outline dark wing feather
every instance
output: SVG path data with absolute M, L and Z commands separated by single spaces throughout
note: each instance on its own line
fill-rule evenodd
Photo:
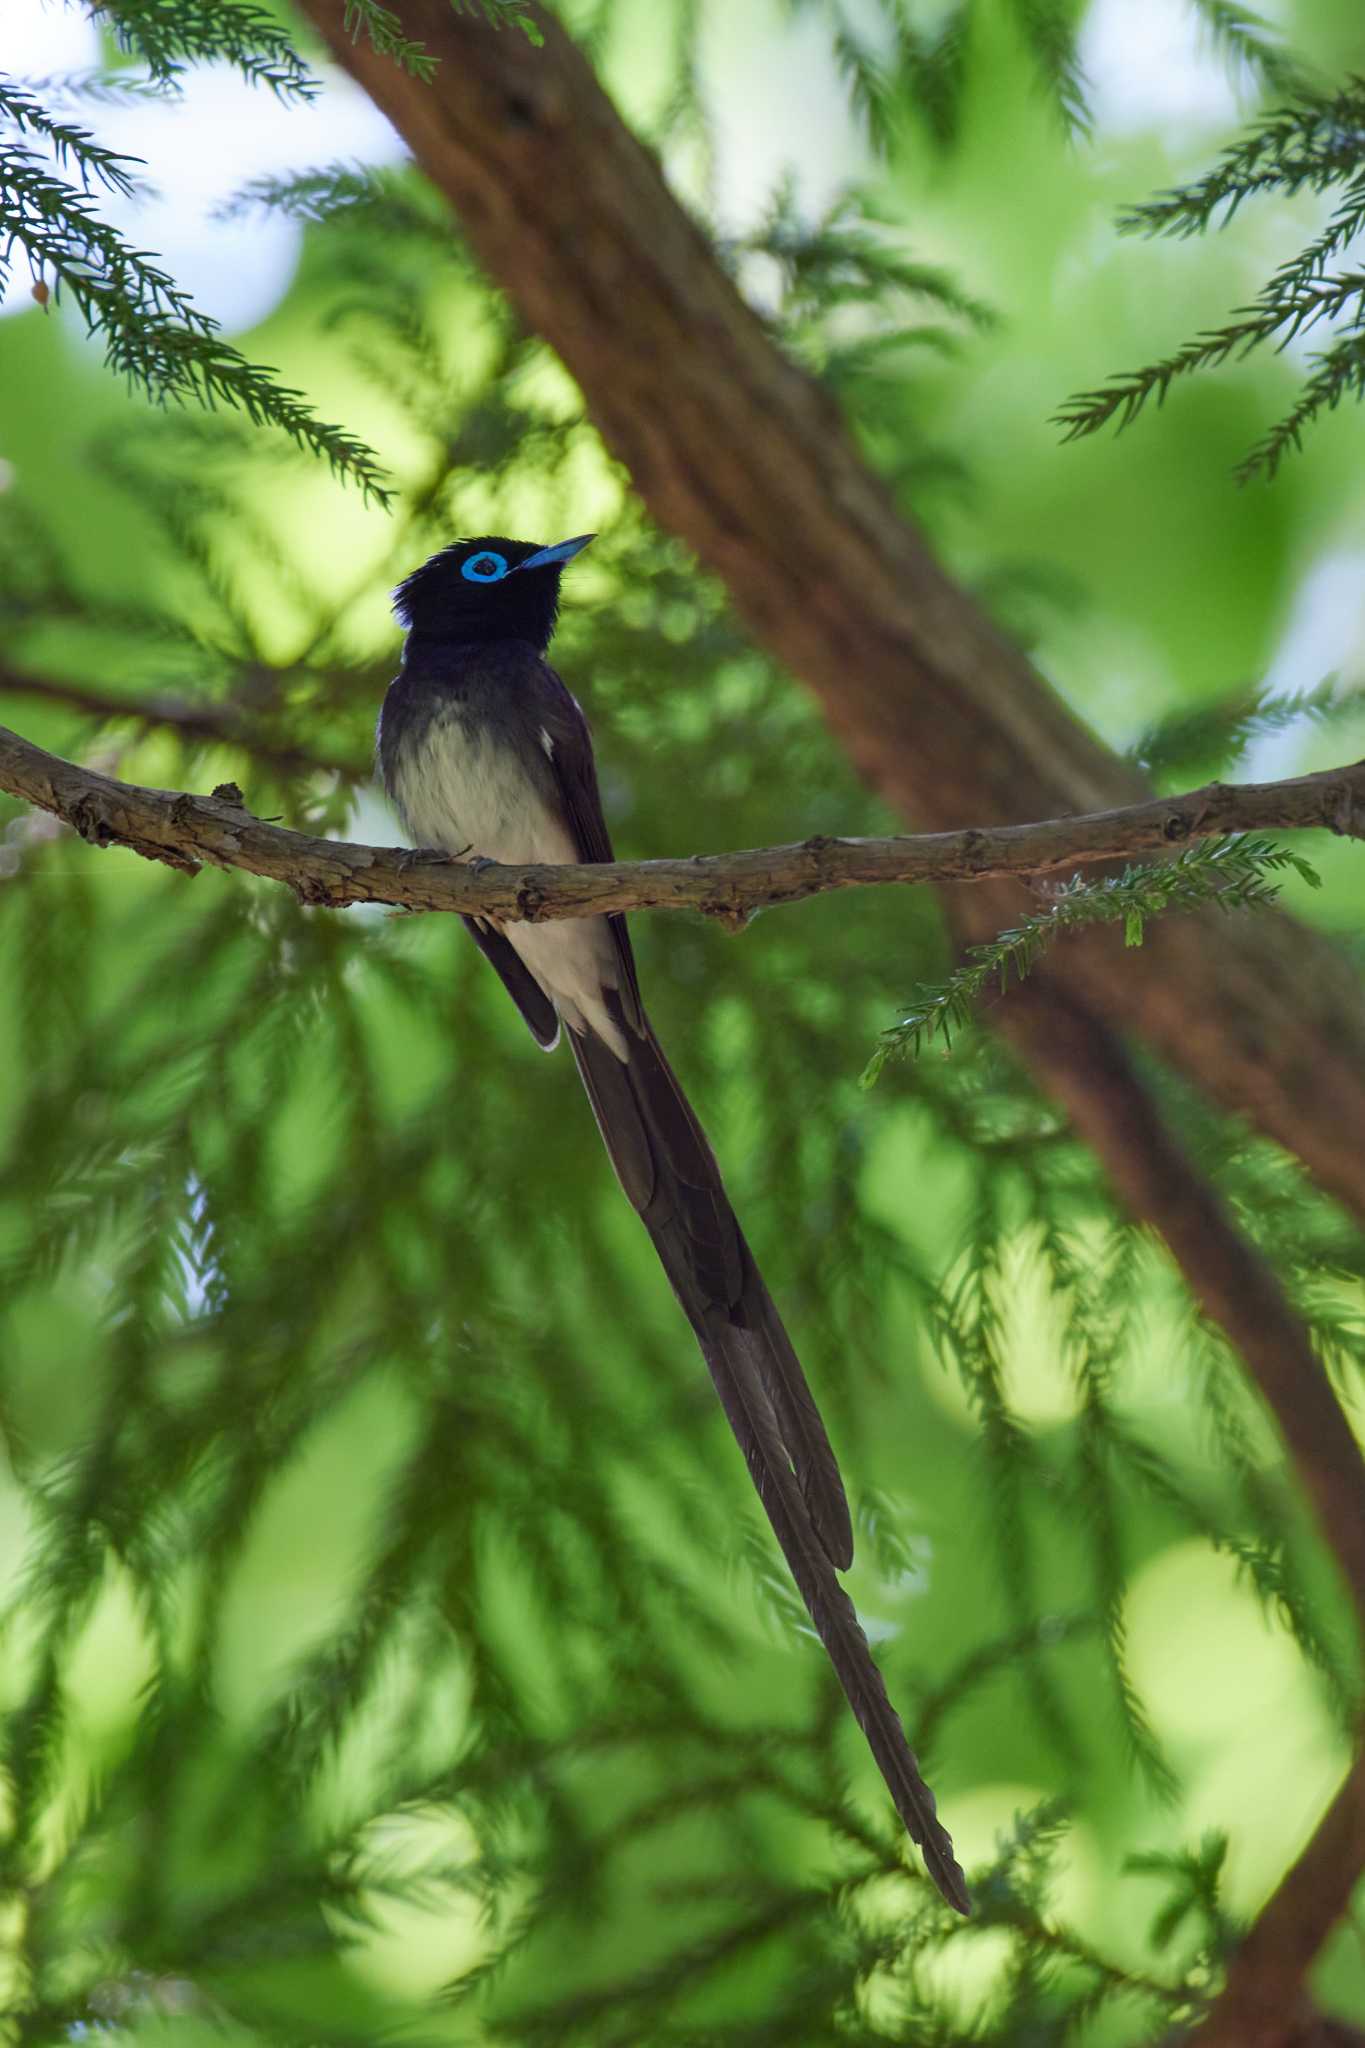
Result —
M 566 818 L 584 863 L 611 862 L 614 854 L 602 806 L 590 728 L 581 707 L 556 673 L 545 664 L 542 671 L 554 686 L 554 694 L 544 713 L 544 725 L 554 746 L 551 760 Z M 637 972 L 625 917 L 616 913 L 607 917 L 622 970 L 622 993 L 633 1028 L 639 1029 L 644 1020 Z
M 500 978 L 535 1039 L 544 1050 L 551 1050 L 558 1044 L 561 1021 L 552 1003 L 501 930 L 473 916 L 463 916 L 462 921 Z
M 710 1302 L 723 1306 L 732 1319 L 767 1337 L 748 1354 L 758 1367 L 780 1431 L 807 1498 L 813 1522 L 832 1561 L 843 1569 L 852 1562 L 853 1543 L 848 1507 L 835 1456 L 801 1366 L 729 1204 L 714 1154 L 645 1014 L 625 917 L 608 918 L 619 960 L 622 1020 L 633 1036 L 630 1079 L 655 1154 L 667 1162 L 693 1260 L 692 1291 L 701 1283 Z M 551 760 L 566 815 L 583 860 L 598 862 L 614 858 L 602 808 L 590 728 L 579 704 L 547 664 L 554 698 L 541 708 L 552 745 Z M 648 1209 L 630 1184 L 640 1176 L 618 1157 L 577 1034 L 570 1033 L 573 1050 L 623 1187 L 653 1232 Z M 664 1261 L 689 1318 L 697 1304 L 688 1299 L 686 1265 Z

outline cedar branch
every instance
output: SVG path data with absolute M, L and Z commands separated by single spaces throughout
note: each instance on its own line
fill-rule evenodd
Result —
M 256 762 L 284 777 L 326 772 L 352 782 L 361 779 L 356 763 L 330 760 L 272 737 L 261 715 L 228 699 L 197 699 L 168 693 L 132 697 L 109 689 L 16 669 L 0 660 L 0 698 L 19 697 L 63 705 L 104 723 L 125 722 L 141 730 L 170 729 L 189 746 L 224 746 L 240 748 Z
M 0 788 L 55 815 L 93 844 L 114 844 L 188 871 L 205 862 L 286 883 L 307 903 L 337 908 L 363 902 L 532 922 L 648 909 L 693 910 L 737 925 L 754 912 L 840 888 L 874 885 L 979 881 L 1053 873 L 1092 863 L 1169 851 L 1193 841 L 1242 831 L 1321 829 L 1365 839 L 1365 763 L 1276 782 L 1242 785 L 1209 784 L 1192 792 L 1075 818 L 882 839 L 821 837 L 797 844 L 721 854 L 576 866 L 470 864 L 430 849 L 381 848 L 306 835 L 264 822 L 250 814 L 232 785 L 207 797 L 140 787 L 60 758 L 0 726 Z

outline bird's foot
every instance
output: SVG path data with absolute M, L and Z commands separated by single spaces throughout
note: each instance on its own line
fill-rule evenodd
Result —
M 468 859 L 466 864 L 471 874 L 475 876 L 498 867 L 500 863 L 489 857 L 475 855 Z M 476 916 L 477 922 L 486 929 L 500 933 L 504 931 L 507 920 L 503 917 L 490 912 L 478 912 Z
M 403 869 L 422 864 L 446 864 L 463 860 L 470 847 L 455 852 L 445 848 L 415 847 L 401 850 L 399 857 L 399 866 Z

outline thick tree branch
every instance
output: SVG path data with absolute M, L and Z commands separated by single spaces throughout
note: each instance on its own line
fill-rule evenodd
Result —
M 1110 1029 L 1043 979 L 1012 989 L 996 1018 L 1057 1100 L 1065 1105 L 1098 1153 L 1121 1200 L 1164 1236 L 1196 1301 L 1232 1340 L 1286 1442 L 1365 1633 L 1365 1478 L 1354 1433 L 1314 1355 L 1307 1334 L 1269 1264 L 1245 1238 L 1163 1121 Z M 1189 2041 L 1189 2048 L 1321 2048 L 1365 2039 L 1351 2030 L 1334 2033 L 1306 1999 L 1303 1979 L 1317 1951 L 1348 1905 L 1365 1861 L 1365 1762 L 1358 1756 L 1331 1806 L 1234 1956 L 1223 1992 Z
M 205 797 L 138 787 L 62 759 L 0 726 L 0 788 L 49 811 L 95 844 L 121 846 L 187 871 L 204 861 L 285 882 L 306 902 L 340 908 L 360 901 L 535 921 L 646 909 L 690 909 L 736 923 L 758 909 L 858 885 L 985 880 L 1042 874 L 1117 858 L 1166 853 L 1193 840 L 1248 830 L 1323 828 L 1365 839 L 1365 764 L 1260 785 L 1211 784 L 1193 792 L 1079 818 L 888 839 L 826 839 L 737 853 L 575 867 L 468 865 L 441 856 L 312 837 L 262 822 L 244 808 L 239 795 Z
M 1298 1861 L 1284 1877 L 1231 1961 L 1226 1985 L 1206 2019 L 1189 2039 L 1188 2048 L 1345 2048 L 1365 2041 L 1365 2033 L 1320 2019 L 1303 1993 L 1303 1976 L 1334 1925 L 1348 1909 L 1357 1878 L 1365 1862 L 1365 1759 L 1359 1756 Z
M 1280 1429 L 1365 1633 L 1365 1472 L 1352 1428 L 1272 1267 L 1243 1234 L 1158 1113 L 1122 1048 L 1102 1022 L 1045 979 L 1012 988 L 995 1018 L 1039 1072 L 1050 1092 L 1081 1122 L 1116 1191 L 1133 1214 L 1156 1227 L 1169 1245 L 1196 1302 L 1228 1335 Z
M 398 128 L 426 172 L 451 201 L 481 262 L 577 377 L 592 416 L 653 514 L 721 574 L 750 629 L 811 688 L 862 774 L 903 814 L 926 828 L 1056 817 L 1132 802 L 1146 794 L 1134 771 L 1100 746 L 950 577 L 857 454 L 829 395 L 782 355 L 665 185 L 655 158 L 627 131 L 587 62 L 552 17 L 536 10 L 541 46 L 437 0 L 402 0 L 403 28 L 440 61 L 429 86 L 347 35 L 339 0 L 301 0 L 302 11 Z M 1121 1029 L 1136 1029 L 1176 1067 L 1300 1154 L 1321 1181 L 1365 1216 L 1365 1009 L 1356 977 L 1325 940 L 1275 914 L 1267 918 L 1163 920 L 1135 962 L 1105 938 L 1067 944 L 1064 978 Z

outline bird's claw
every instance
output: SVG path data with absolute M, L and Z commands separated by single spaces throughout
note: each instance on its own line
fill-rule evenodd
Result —
M 462 859 L 463 855 L 443 848 L 421 847 L 414 847 L 401 850 L 399 854 L 399 869 L 406 869 L 415 865 L 430 864 L 448 864 Z

